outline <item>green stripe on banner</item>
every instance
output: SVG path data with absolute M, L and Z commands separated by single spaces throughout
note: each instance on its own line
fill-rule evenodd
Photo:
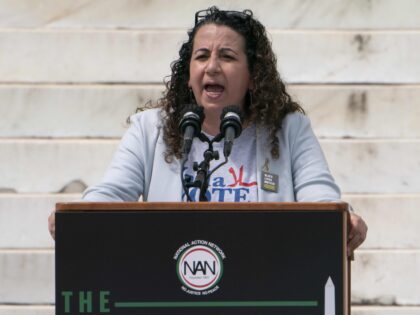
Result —
M 318 301 L 206 301 L 204 302 L 115 302 L 114 306 L 117 308 L 192 308 L 215 307 L 318 307 Z

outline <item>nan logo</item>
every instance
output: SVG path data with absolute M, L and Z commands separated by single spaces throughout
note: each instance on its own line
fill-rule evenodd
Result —
M 202 240 L 196 240 L 185 244 L 179 248 L 174 257 L 176 261 L 176 269 L 177 275 L 182 284 L 182 290 L 189 294 L 198 295 L 205 295 L 210 294 L 219 289 L 218 284 L 223 275 L 223 259 L 225 259 L 225 253 L 214 243 Z

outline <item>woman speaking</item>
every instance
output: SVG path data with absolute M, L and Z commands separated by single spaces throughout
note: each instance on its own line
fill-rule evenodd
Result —
M 339 189 L 330 173 L 321 148 L 301 107 L 288 94 L 277 70 L 277 62 L 263 25 L 254 18 L 251 11 L 225 11 L 213 7 L 196 13 L 194 26 L 188 33 L 188 38 L 179 51 L 179 58 L 171 64 L 172 73 L 166 84 L 166 91 L 155 107 L 131 116 L 131 126 L 124 136 L 101 183 L 86 190 L 83 199 L 87 201 L 138 201 L 141 195 L 144 201 L 193 201 L 206 200 L 216 202 L 300 202 L 339 201 L 341 197 Z M 363 242 L 366 236 L 367 228 L 363 220 L 352 211 L 349 234 L 349 254 Z M 236 138 L 226 154 L 226 140 L 228 131 Z M 54 234 L 54 214 L 49 219 L 50 232 Z M 224 161 L 217 160 L 217 152 L 224 152 Z

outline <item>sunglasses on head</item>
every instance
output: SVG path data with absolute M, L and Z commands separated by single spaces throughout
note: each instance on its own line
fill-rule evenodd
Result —
M 230 16 L 244 19 L 252 17 L 252 12 L 249 10 L 240 11 L 224 10 L 220 10 L 221 13 L 225 14 L 229 17 Z M 215 12 L 210 9 L 204 9 L 206 10 L 201 10 L 196 12 L 195 15 L 195 26 L 200 22 L 208 17 L 214 13 Z

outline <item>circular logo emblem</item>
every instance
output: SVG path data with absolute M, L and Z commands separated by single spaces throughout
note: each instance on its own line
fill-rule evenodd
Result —
M 176 265 L 178 277 L 182 283 L 191 290 L 200 291 L 208 290 L 214 287 L 218 283 L 222 276 L 223 272 L 223 262 L 218 252 L 209 246 L 201 245 L 196 245 L 188 248 L 178 256 L 177 267 Z

